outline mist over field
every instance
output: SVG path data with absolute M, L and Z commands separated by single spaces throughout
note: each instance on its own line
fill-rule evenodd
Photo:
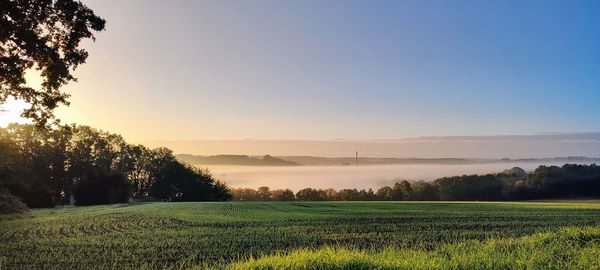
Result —
M 197 166 L 210 169 L 213 175 L 235 188 L 241 187 L 254 188 L 265 186 L 272 188 L 288 188 L 295 191 L 307 187 L 344 189 L 342 188 L 373 189 L 394 183 L 396 179 L 419 180 L 431 181 L 441 177 L 469 174 L 482 174 L 499 172 L 512 167 L 517 166 L 529 171 L 541 165 L 562 165 L 566 163 L 586 164 L 587 161 L 566 161 L 532 160 L 540 158 L 567 157 L 571 156 L 596 158 L 600 152 L 600 133 L 565 133 L 561 134 L 487 136 L 454 136 L 409 138 L 393 140 L 242 140 L 151 141 L 147 143 L 153 147 L 166 146 L 178 153 L 208 155 L 233 154 L 263 155 L 268 154 L 299 163 L 306 166 L 243 166 L 202 164 Z M 513 158 L 514 162 L 497 162 L 449 164 L 408 164 L 353 166 L 309 166 L 317 163 L 307 163 L 297 156 L 343 157 L 353 157 L 356 150 L 361 157 L 426 158 L 445 158 L 462 157 L 480 159 L 492 159 Z M 351 158 L 349 164 L 354 164 Z
M 565 163 L 519 162 L 512 163 L 506 162 L 498 163 L 474 164 L 405 164 L 358 166 L 243 166 L 213 165 L 199 166 L 210 170 L 214 176 L 223 181 L 232 187 L 256 188 L 262 186 L 268 186 L 273 189 L 288 188 L 295 191 L 308 187 L 315 188 L 331 188 L 340 189 L 349 188 L 366 189 L 371 188 L 375 189 L 385 185 L 391 185 L 398 179 L 431 181 L 441 177 L 468 174 L 482 174 L 499 172 L 512 167 L 517 166 L 529 171 L 534 169 L 541 165 L 555 165 L 560 166 Z

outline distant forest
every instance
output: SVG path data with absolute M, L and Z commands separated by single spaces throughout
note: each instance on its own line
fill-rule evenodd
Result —
M 378 201 L 491 201 L 526 200 L 587 197 L 600 197 L 600 165 L 584 165 L 566 164 L 561 167 L 553 166 L 540 166 L 531 173 L 527 173 L 523 169 L 515 167 L 496 174 L 455 176 L 439 178 L 431 182 L 402 180 L 391 186 L 384 186 L 375 191 L 371 189 L 366 190 L 348 189 L 321 189 L 305 188 L 295 193 L 288 189 L 282 189 L 272 190 L 268 187 L 261 187 L 257 189 L 241 188 L 231 190 L 232 200 L 238 201 Z

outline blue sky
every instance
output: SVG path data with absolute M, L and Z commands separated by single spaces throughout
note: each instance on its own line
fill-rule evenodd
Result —
M 79 82 L 68 85 L 72 106 L 60 110 L 59 115 L 67 122 L 78 122 L 121 133 L 134 140 L 159 139 L 329 139 L 333 138 L 378 139 L 425 136 L 521 134 L 600 131 L 600 30 L 599 1 L 221 1 L 110 1 L 90 0 L 85 2 L 108 21 L 107 30 L 97 36 L 97 42 L 87 45 L 91 55 L 87 64 L 78 69 Z

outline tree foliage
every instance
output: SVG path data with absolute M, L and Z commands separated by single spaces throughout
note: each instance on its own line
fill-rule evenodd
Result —
M 224 201 L 230 198 L 227 188 L 222 184 L 216 181 L 208 172 L 198 169 L 187 164 L 183 164 L 177 161 L 174 158 L 167 162 L 159 168 L 160 172 L 157 176 L 150 190 L 151 197 L 164 201 L 170 201 L 174 202 L 179 201 Z
M 105 20 L 95 15 L 93 11 L 79 1 L 67 0 L 0 0 L 0 104 L 4 103 L 9 96 L 26 101 L 32 106 L 24 111 L 23 116 L 30 118 L 43 125 L 52 116 L 52 112 L 60 103 L 67 104 L 68 95 L 60 90 L 62 86 L 77 79 L 70 73 L 76 68 L 85 62 L 88 56 L 88 52 L 80 47 L 80 43 L 86 39 L 94 39 L 93 32 L 105 30 Z M 35 89 L 26 84 L 25 73 L 31 69 L 39 70 L 43 81 L 40 89 Z
M 129 200 L 130 183 L 123 175 L 118 172 L 112 172 L 95 169 L 85 174 L 74 186 L 73 192 L 76 205 L 91 205 L 102 204 L 125 203 Z
M 294 201 L 295 199 L 295 195 L 293 191 L 289 189 L 276 189 L 278 190 L 273 190 L 271 193 L 271 199 L 275 201 Z
M 74 196 L 76 203 L 81 205 L 125 202 L 130 198 L 147 200 L 182 201 L 221 201 L 229 198 L 228 187 L 216 180 L 208 173 L 177 161 L 171 151 L 165 148 L 149 149 L 141 145 L 130 145 L 120 136 L 85 126 L 58 126 L 51 128 L 42 128 L 32 125 L 22 125 L 12 124 L 8 128 L 0 129 L 0 185 L 22 199 L 30 207 L 50 207 L 56 204 L 65 204 L 70 202 L 70 198 Z

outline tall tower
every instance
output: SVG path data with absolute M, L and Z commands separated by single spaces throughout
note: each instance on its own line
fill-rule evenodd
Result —
M 357 166 L 358 166 L 358 151 L 356 151 L 356 157 L 355 161 Z

